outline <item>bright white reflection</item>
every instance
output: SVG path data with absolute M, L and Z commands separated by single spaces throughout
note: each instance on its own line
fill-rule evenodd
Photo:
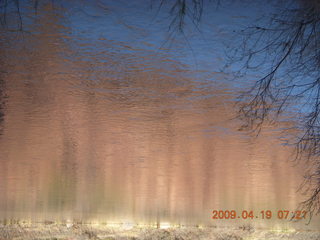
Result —
M 73 224 L 71 220 L 69 218 L 66 222 L 66 226 L 69 228 L 73 226 Z
M 160 225 L 160 229 L 167 229 L 171 227 L 171 226 L 169 222 L 161 222 Z
M 131 222 L 127 222 L 123 223 L 123 228 L 127 230 L 132 229 L 134 226 L 135 225 Z
M 107 223 L 106 226 L 112 228 L 120 228 L 120 224 L 118 223 Z

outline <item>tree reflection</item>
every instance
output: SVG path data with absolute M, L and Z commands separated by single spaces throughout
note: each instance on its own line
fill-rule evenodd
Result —
M 5 82 L 1 77 L 2 74 L 0 72 L 0 134 L 1 136 L 2 128 L 2 123 L 4 119 L 5 115 L 5 86 Z
M 16 25 L 17 30 L 22 31 L 29 27 L 37 35 L 24 37 L 28 45 L 32 50 L 23 56 L 28 60 L 18 61 L 14 70 L 21 68 L 29 74 L 22 75 L 26 83 L 29 78 L 35 81 L 19 85 L 30 102 L 21 107 L 27 112 L 32 112 L 37 102 L 41 111 L 34 111 L 41 121 L 41 112 L 56 114 L 53 119 L 59 121 L 50 124 L 63 136 L 42 129 L 41 133 L 56 134 L 53 142 L 59 146 L 52 165 L 48 177 L 51 181 L 40 190 L 46 193 L 50 210 L 57 209 L 66 211 L 78 204 L 86 211 L 97 213 L 102 209 L 110 212 L 116 211 L 118 199 L 124 196 L 123 191 L 129 187 L 133 214 L 142 210 L 156 214 L 158 218 L 168 217 L 176 208 L 187 209 L 191 215 L 196 213 L 199 208 L 205 209 L 205 205 L 214 194 L 215 188 L 224 188 L 215 184 L 223 175 L 210 160 L 214 161 L 212 149 L 216 147 L 215 143 L 198 137 L 197 141 L 188 139 L 188 119 L 192 127 L 197 122 L 215 122 L 215 115 L 206 108 L 211 102 L 218 103 L 215 107 L 221 113 L 225 111 L 219 101 L 230 101 L 226 98 L 207 100 L 206 104 L 191 103 L 207 114 L 205 119 L 194 115 L 185 119 L 177 113 L 188 114 L 186 110 L 179 112 L 180 103 L 178 99 L 188 102 L 190 97 L 199 97 L 191 89 L 192 84 L 186 73 L 172 77 L 172 71 L 164 64 L 165 60 L 153 56 L 144 58 L 135 52 L 115 55 L 106 51 L 103 56 L 95 50 L 102 46 L 114 48 L 116 44 L 105 41 L 96 49 L 76 54 L 77 45 L 65 47 L 65 41 L 69 37 L 63 36 L 63 15 L 48 2 L 34 1 L 32 9 L 36 10 L 38 22 L 24 24 L 21 0 L 12 1 L 1 1 L 1 21 L 4 27 Z M 241 75 L 255 70 L 266 73 L 239 99 L 240 112 L 239 117 L 245 120 L 245 129 L 260 129 L 265 121 L 284 112 L 287 106 L 302 99 L 307 99 L 308 106 L 301 109 L 305 122 L 297 127 L 303 134 L 297 137 L 297 159 L 307 159 L 315 170 L 305 178 L 311 183 L 308 193 L 311 197 L 303 204 L 307 209 L 314 212 L 319 210 L 319 146 L 320 136 L 319 132 L 320 94 L 318 40 L 319 16 L 318 5 L 312 1 L 299 1 L 300 6 L 294 1 L 299 8 L 290 8 L 274 17 L 268 26 L 254 26 L 243 32 L 241 36 L 245 36 L 243 48 L 237 48 L 233 61 L 243 64 Z M 160 2 L 160 8 L 165 4 L 173 5 L 169 8 L 172 19 L 169 30 L 182 33 L 188 18 L 197 28 L 205 6 L 202 0 L 188 0 L 164 1 Z M 74 51 L 72 57 L 76 63 L 73 67 L 79 72 L 64 77 L 71 82 L 59 81 L 58 72 L 67 72 L 68 68 L 58 55 L 67 49 Z M 5 81 L 0 78 L 0 125 L 4 117 Z M 180 206 L 174 196 L 177 186 L 182 186 L 181 194 L 190 200 L 185 206 Z M 230 165 L 233 160 L 229 159 L 226 177 L 228 184 L 238 180 Z M 97 130 L 93 118 L 101 118 L 104 113 L 112 116 L 98 124 L 106 133 Z M 153 192 L 160 200 L 138 198 L 144 191 Z M 147 156 L 152 156 L 153 164 L 148 171 L 140 169 L 146 161 Z M 150 70 L 140 73 L 139 64 L 130 67 L 132 58 Z M 152 135 L 154 129 L 164 129 L 167 134 L 158 138 Z M 139 125 L 132 127 L 129 119 L 139 122 L 139 118 L 144 120 L 143 124 L 147 131 Z M 155 154 L 154 145 L 165 146 L 166 151 Z M 78 178 L 88 179 L 91 184 L 78 184 Z M 22 68 L 26 61 L 32 66 L 30 72 Z M 165 171 L 175 164 L 182 165 L 169 173 Z M 204 174 L 208 184 L 196 174 L 194 170 Z M 76 94 L 71 96 L 66 89 L 72 88 Z M 111 161 L 108 154 L 114 154 L 117 161 Z M 206 159 L 202 166 L 198 166 L 198 159 Z M 164 67 L 153 70 L 150 61 L 155 65 Z M 18 17 L 16 21 L 9 20 L 8 15 Z M 228 191 L 225 202 L 228 202 L 232 193 Z M 113 115 L 121 116 L 120 121 L 112 119 Z M 102 97 L 107 103 L 102 103 L 95 99 Z M 104 181 L 112 182 L 116 186 L 108 186 Z M 148 149 L 139 142 L 151 144 Z M 173 110 L 166 106 L 175 106 L 179 110 Z M 282 175 L 281 171 L 272 173 L 276 176 Z M 170 109 L 158 111 L 159 106 Z M 280 180 L 274 178 L 274 186 Z M 149 208 L 141 205 L 149 202 Z M 79 44 L 85 45 L 90 43 L 84 41 Z M 99 157 L 94 153 L 99 148 Z M 127 170 L 129 164 L 136 165 Z M 17 50 L 16 56 L 23 57 Z M 210 171 L 217 171 L 213 177 Z M 123 113 L 115 113 L 119 108 Z M 106 161 L 111 162 L 107 169 Z M 90 194 L 82 196 L 83 191 Z M 85 121 L 89 116 L 92 121 Z M 159 175 L 155 181 L 154 175 Z M 157 204 L 157 208 L 150 207 Z M 176 137 L 175 131 L 179 131 Z

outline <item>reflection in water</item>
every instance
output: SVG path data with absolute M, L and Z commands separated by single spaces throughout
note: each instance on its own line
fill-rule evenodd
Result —
M 6 97 L 5 88 L 5 80 L 4 80 L 6 72 L 4 69 L 0 69 L 0 135 L 2 134 L 3 128 L 3 123 L 5 112 L 4 114 L 5 108 L 5 101 Z M 5 66 L 5 62 L 4 64 L 3 59 L 0 58 L 0 64 L 1 66 Z M 0 48 L 4 47 L 3 46 L 2 47 L 0 42 Z
M 76 36 L 67 20 L 48 4 L 43 6 L 36 19 L 25 26 L 33 34 L 3 33 L 1 62 L 5 62 L 1 82 L 0 103 L 4 98 L 4 85 L 8 98 L 6 105 L 0 104 L 1 113 L 5 106 L 4 130 L 0 139 L 0 214 L 1 218 L 61 219 L 90 220 L 94 219 L 120 221 L 159 221 L 214 224 L 211 219 L 212 209 L 261 210 L 295 209 L 301 198 L 296 191 L 301 181 L 301 173 L 288 162 L 289 150 L 280 145 L 275 131 L 266 131 L 257 139 L 237 131 L 238 124 L 234 119 L 232 87 L 220 81 L 210 82 L 196 78 L 212 72 L 201 74 L 189 69 L 188 65 L 179 62 L 169 53 L 144 49 L 122 42 L 94 36 Z
M 2 124 L 4 117 L 5 98 L 5 83 L 3 79 L 1 78 L 1 74 L 0 76 L 0 136 L 2 133 Z

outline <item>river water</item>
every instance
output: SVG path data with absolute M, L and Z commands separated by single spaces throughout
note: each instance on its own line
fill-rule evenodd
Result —
M 0 219 L 12 219 L 135 222 L 163 222 L 187 224 L 233 224 L 243 220 L 212 220 L 212 210 L 253 210 L 258 218 L 253 221 L 262 225 L 293 224 L 286 221 L 261 219 L 261 211 L 295 210 L 298 204 L 306 197 L 297 191 L 303 179 L 302 167 L 291 162 L 292 149 L 283 145 L 276 130 L 285 124 L 266 127 L 258 137 L 238 130 L 241 123 L 236 117 L 235 98 L 240 86 L 219 69 L 223 63 L 222 42 L 228 40 L 227 30 L 233 23 L 245 18 L 234 9 L 223 9 L 215 14 L 215 20 L 203 27 L 204 37 L 193 29 L 187 31 L 187 39 L 176 33 L 171 37 L 165 8 L 158 13 L 157 7 L 150 8 L 141 1 L 133 3 L 117 2 L 107 5 L 98 0 L 91 3 L 71 1 L 54 5 L 51 1 L 38 6 L 37 15 L 28 4 L 21 6 L 23 14 L 23 31 L 13 31 L 14 27 L 19 26 L 14 11 L 8 17 L 8 27 L 1 30 L 1 82 L 0 163 Z M 316 218 L 309 227 L 314 228 L 320 227 Z

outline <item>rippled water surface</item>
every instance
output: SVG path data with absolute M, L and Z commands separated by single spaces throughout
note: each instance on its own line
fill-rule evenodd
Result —
M 187 32 L 188 41 L 178 34 L 173 38 L 168 30 L 166 14 L 157 12 L 157 8 L 150 9 L 139 1 L 132 3 L 115 2 L 105 6 L 100 1 L 89 3 L 71 1 L 62 6 L 46 3 L 41 5 L 36 15 L 25 5 L 24 31 L 12 31 L 8 28 L 2 29 L 0 43 L 1 55 L 0 108 L 1 112 L 0 135 L 0 218 L 42 219 L 60 219 L 147 222 L 160 221 L 164 222 L 217 224 L 212 218 L 212 210 L 254 210 L 257 214 L 263 210 L 295 209 L 303 197 L 297 190 L 302 181 L 302 167 L 293 165 L 290 161 L 291 149 L 280 144 L 278 126 L 269 127 L 257 138 L 245 132 L 239 131 L 240 121 L 235 119 L 236 111 L 234 102 L 239 86 L 233 82 L 229 76 L 220 72 L 223 39 L 228 37 L 223 30 L 232 26 L 232 21 L 239 22 L 238 14 L 226 9 L 217 15 L 214 21 L 202 29 L 206 36 L 197 35 L 195 30 Z M 235 17 L 224 23 L 218 20 L 223 14 Z M 260 220 L 261 224 L 269 224 L 268 220 Z M 284 220 L 275 220 L 277 225 Z M 13 15 L 11 25 L 15 26 Z M 230 220 L 220 222 L 230 224 Z

